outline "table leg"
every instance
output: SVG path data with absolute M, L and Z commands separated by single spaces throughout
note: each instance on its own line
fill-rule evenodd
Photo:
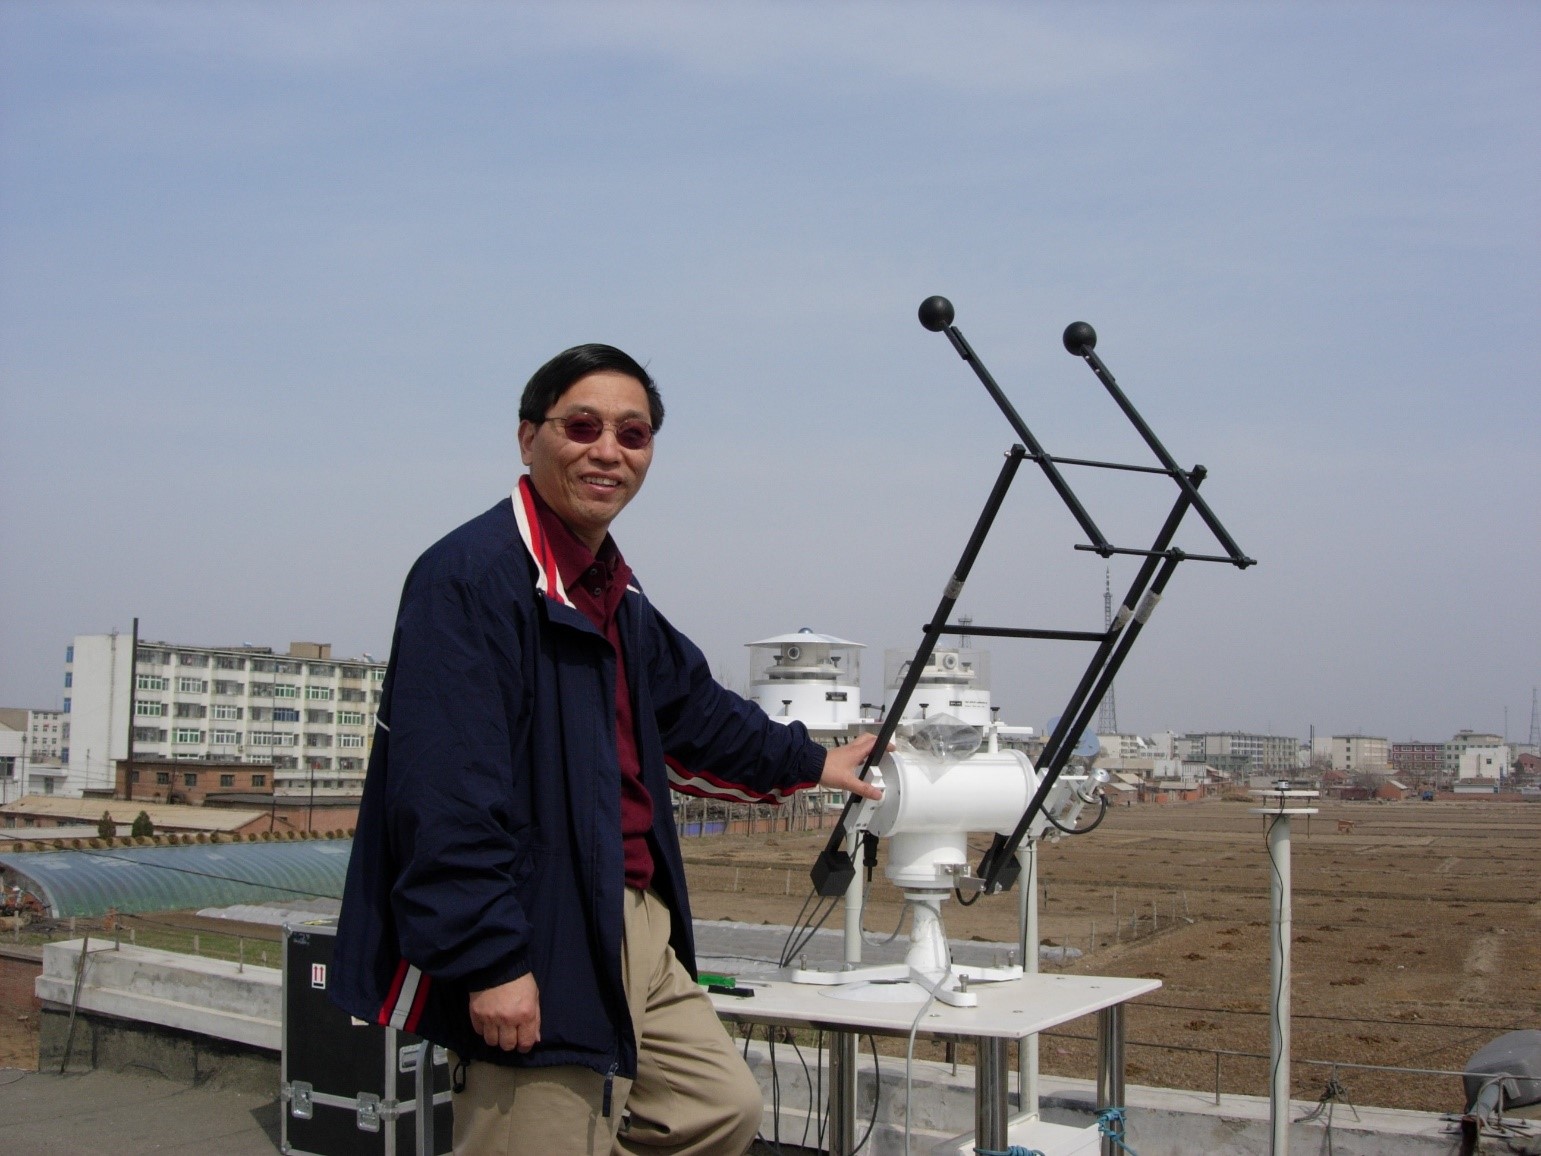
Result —
M 856 1117 L 857 1035 L 849 1032 L 831 1032 L 830 1037 L 829 1156 L 852 1156 L 857 1142 Z
M 1008 1096 L 1009 1068 L 1009 1041 L 1001 1038 L 976 1037 L 975 1102 L 975 1146 L 993 1151 L 1007 1150 L 1009 1106 Z
M 1098 1073 L 1097 1108 L 1099 1112 L 1111 1107 L 1123 1109 L 1125 1094 L 1125 1030 L 1122 1004 L 1116 1004 L 1100 1010 L 1098 1021 Z M 1111 1136 L 1104 1135 L 1101 1147 L 1102 1156 L 1120 1156 L 1120 1147 Z

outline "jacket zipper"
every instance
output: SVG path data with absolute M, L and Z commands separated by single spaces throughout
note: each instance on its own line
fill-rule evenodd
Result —
M 612 1064 L 606 1074 L 602 1102 L 602 1117 L 608 1119 L 612 1113 L 612 1106 L 613 1086 L 615 1075 L 618 1069 L 618 1062 Z

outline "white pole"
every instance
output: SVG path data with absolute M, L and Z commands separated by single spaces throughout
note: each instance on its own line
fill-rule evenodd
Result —
M 1039 886 L 1037 870 L 1038 850 L 1037 839 L 1029 835 L 1019 847 L 1017 854 L 1021 879 L 1019 905 L 1021 960 L 1025 975 L 1039 972 Z M 1039 1059 L 1038 1036 L 1035 1032 L 1020 1041 L 1018 1081 L 1020 1112 L 1036 1117 L 1039 1112 Z
M 1271 900 L 1273 933 L 1271 951 L 1271 1005 L 1272 1009 L 1270 1061 L 1272 1077 L 1270 1090 L 1271 1134 L 1271 1156 L 1287 1156 L 1290 1107 L 1291 1005 L 1290 948 L 1292 920 L 1290 815 L 1281 813 L 1270 819 L 1268 834 L 1268 850 L 1271 866 Z
M 848 851 L 855 870 L 845 895 L 844 930 L 844 960 L 849 964 L 859 964 L 862 959 L 862 940 L 861 935 L 864 881 L 861 862 L 862 836 L 861 832 L 854 832 L 849 836 Z
M 1288 1136 L 1290 1121 L 1291 997 L 1290 948 L 1292 929 L 1291 882 L 1291 817 L 1315 814 L 1316 808 L 1285 805 L 1289 802 L 1313 799 L 1318 792 L 1293 789 L 1283 782 L 1272 791 L 1259 791 L 1266 805 L 1253 811 L 1267 819 L 1267 848 L 1270 867 L 1271 933 L 1270 1115 L 1271 1119 L 1270 1156 L 1288 1156 Z

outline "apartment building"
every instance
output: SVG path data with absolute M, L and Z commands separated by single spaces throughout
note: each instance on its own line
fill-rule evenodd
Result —
M 70 723 L 65 794 L 114 793 L 117 761 L 127 758 L 131 715 L 134 761 L 271 764 L 277 793 L 312 789 L 341 795 L 360 794 L 386 665 L 370 657 L 334 659 L 329 643 L 293 642 L 285 653 L 259 646 L 209 647 L 141 640 L 136 650 L 129 635 L 78 635 L 67 653 L 65 710 Z
M 1462 777 L 1463 756 L 1471 749 L 1478 748 L 1488 749 L 1505 745 L 1503 737 L 1496 734 L 1461 730 L 1442 746 L 1442 773 L 1446 776 L 1452 778 Z
M 68 734 L 68 724 L 62 711 L 24 708 L 0 708 L 0 799 L 8 799 L 26 794 L 52 794 L 65 777 L 60 758 L 62 745 Z
M 1443 743 L 1416 741 L 1391 743 L 1390 764 L 1396 771 L 1421 779 L 1437 776 L 1442 771 Z
M 1298 766 L 1299 740 L 1292 736 L 1265 735 L 1241 732 L 1207 732 L 1176 735 L 1172 741 L 1172 756 L 1187 762 L 1202 763 L 1232 771 L 1251 770 L 1266 772 L 1293 771 Z
M 1385 774 L 1390 772 L 1390 744 L 1387 738 L 1356 735 L 1332 736 L 1331 743 L 1331 766 L 1335 770 L 1351 773 L 1363 772 Z

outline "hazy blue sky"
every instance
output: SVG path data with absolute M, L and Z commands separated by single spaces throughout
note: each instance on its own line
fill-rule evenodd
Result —
M 1149 460 L 1088 370 L 1059 346 L 1067 322 L 1091 321 L 1108 364 L 1180 461 L 1209 466 L 1206 495 L 1258 568 L 1184 565 L 1117 684 L 1123 729 L 1240 729 L 1444 738 L 1460 726 L 1525 734 L 1541 668 L 1538 195 L 1541 177 L 1541 6 L 1533 3 L 82 4 L 11 1 L 0 8 L 0 703 L 56 707 L 70 636 L 140 624 L 145 637 L 212 644 L 313 639 L 384 656 L 403 573 L 429 542 L 508 493 L 517 473 L 517 392 L 538 363 L 580 340 L 616 342 L 652 366 L 670 407 L 647 490 L 617 525 L 617 538 L 655 602 L 739 683 L 748 669 L 742 642 L 806 625 L 868 643 L 868 693 L 877 694 L 885 647 L 913 648 L 1013 435 L 946 341 L 915 323 L 916 304 L 934 292 L 955 300 L 959 325 L 1052 452 Z M 1104 570 L 1041 477 L 1026 468 L 959 608 L 981 623 L 1100 627 Z M 1038 724 L 1060 710 L 1087 652 L 1071 643 L 994 646 L 995 696 L 1010 721 Z M 1163 478 L 1072 476 L 1113 540 L 1143 546 L 1172 497 Z M 1195 521 L 1182 544 L 1214 548 Z

